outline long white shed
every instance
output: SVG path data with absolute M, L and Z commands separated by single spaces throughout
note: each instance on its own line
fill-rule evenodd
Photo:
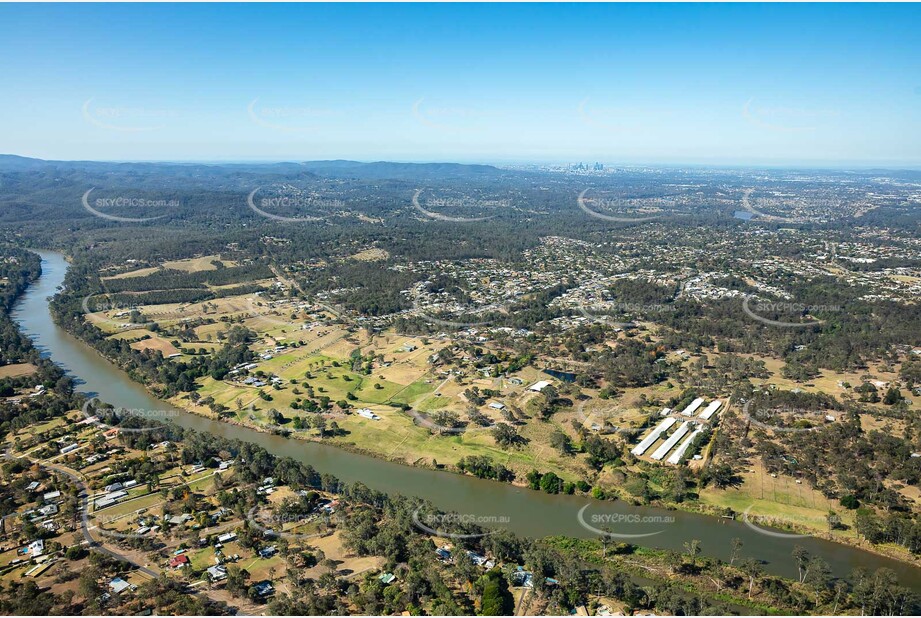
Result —
M 686 421 L 655 451 L 651 457 L 654 460 L 662 460 L 668 453 L 690 429 L 692 421 Z
M 693 441 L 703 430 L 702 428 L 698 428 L 689 435 L 666 461 L 671 464 L 676 465 L 679 463 L 682 457 Z
M 677 422 L 675 418 L 666 418 L 652 430 L 652 432 L 635 447 L 631 451 L 634 455 L 639 456 L 646 452 L 659 438 L 661 434 L 672 426 Z
M 722 402 L 718 400 L 714 400 L 709 404 L 699 416 L 699 418 L 706 420 L 710 419 L 719 409 L 722 404 Z
M 682 415 L 687 416 L 692 416 L 697 409 L 705 402 L 704 398 L 695 398 L 681 413 Z

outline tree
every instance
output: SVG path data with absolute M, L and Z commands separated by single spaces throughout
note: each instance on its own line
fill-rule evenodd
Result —
M 753 558 L 744 558 L 740 565 L 741 570 L 748 576 L 749 580 L 748 598 L 751 599 L 752 592 L 755 579 L 761 576 L 762 572 L 761 564 Z
M 559 451 L 561 455 L 570 455 L 572 452 L 572 444 L 569 436 L 559 429 L 555 429 L 550 436 L 550 442 L 551 446 Z
M 689 542 L 684 543 L 684 547 L 687 554 L 691 562 L 691 567 L 696 567 L 697 556 L 701 553 L 701 549 L 700 540 L 694 539 Z
M 850 494 L 841 497 L 840 502 L 842 506 L 850 510 L 857 509 L 860 505 L 860 503 L 856 496 Z
M 793 550 L 792 555 L 798 570 L 799 578 L 799 582 L 803 583 L 808 575 L 810 564 L 810 554 L 802 546 L 796 545 Z
M 482 584 L 483 588 L 481 600 L 480 614 L 486 616 L 511 616 L 514 609 L 514 605 L 513 598 L 509 590 L 507 581 L 500 571 L 494 568 L 484 575 Z
M 816 603 L 818 606 L 821 594 L 828 589 L 832 577 L 830 566 L 825 560 L 818 556 L 815 556 L 810 559 L 807 569 L 809 576 L 809 581 L 816 594 Z
M 515 428 L 506 423 L 498 423 L 492 431 L 492 434 L 498 445 L 505 448 L 517 445 L 523 440 Z
M 554 472 L 548 472 L 541 477 L 540 482 L 540 487 L 544 492 L 552 494 L 559 493 L 562 484 L 562 480 Z
M 734 537 L 731 541 L 730 561 L 729 562 L 731 567 L 739 556 L 739 555 L 743 546 L 743 542 L 739 537 Z
M 312 419 L 312 424 L 314 428 L 318 430 L 319 435 L 321 438 L 325 436 L 326 432 L 327 423 L 326 418 L 321 415 L 315 415 Z
M 247 570 L 235 565 L 229 565 L 227 569 L 226 589 L 235 596 L 239 597 L 244 595 L 247 591 L 247 581 L 250 576 Z

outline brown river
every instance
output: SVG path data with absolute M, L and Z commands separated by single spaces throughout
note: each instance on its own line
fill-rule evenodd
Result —
M 42 250 L 42 275 L 14 306 L 13 318 L 39 349 L 77 380 L 78 389 L 120 407 L 149 410 L 172 410 L 171 420 L 184 428 L 254 443 L 279 456 L 289 456 L 348 482 L 360 481 L 371 488 L 387 493 L 421 496 L 441 508 L 478 521 L 506 527 L 520 535 L 533 537 L 560 535 L 588 538 L 599 537 L 591 528 L 603 528 L 623 537 L 613 539 L 641 545 L 682 551 L 684 543 L 694 539 L 700 540 L 703 554 L 729 560 L 730 542 L 736 536 L 743 541 L 742 555 L 761 560 L 767 572 L 794 578 L 797 572 L 791 553 L 797 544 L 827 560 L 836 576 L 846 576 L 857 566 L 871 570 L 885 566 L 895 571 L 901 583 L 921 592 L 921 570 L 863 550 L 807 536 L 794 538 L 774 535 L 781 532 L 736 521 L 650 507 L 634 507 L 619 501 L 597 501 L 584 497 L 554 495 L 442 471 L 410 467 L 316 443 L 284 438 L 182 412 L 153 397 L 139 384 L 54 323 L 47 302 L 63 282 L 68 265 L 62 254 Z

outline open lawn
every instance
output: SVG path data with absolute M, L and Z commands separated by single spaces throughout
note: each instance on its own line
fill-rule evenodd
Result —
M 756 463 L 753 468 L 740 474 L 743 480 L 740 486 L 722 490 L 710 486 L 700 493 L 701 503 L 719 507 L 728 507 L 739 513 L 744 513 L 748 508 L 750 518 L 758 517 L 769 518 L 779 527 L 792 526 L 828 532 L 826 517 L 830 509 L 838 512 L 846 523 L 852 524 L 850 513 L 836 502 L 825 498 L 823 494 L 805 483 L 799 484 L 791 477 L 780 475 L 776 478 L 771 477 L 760 463 Z M 852 531 L 841 534 L 854 535 Z
M 13 364 L 0 366 L 0 379 L 5 378 L 10 378 L 21 377 L 33 374 L 37 370 L 36 366 L 30 363 L 19 363 L 17 364 Z
M 331 535 L 309 540 L 308 544 L 314 548 L 322 550 L 326 558 L 337 561 L 337 570 L 342 576 L 349 577 L 368 571 L 380 569 L 384 563 L 384 558 L 376 556 L 362 557 L 351 554 L 342 544 L 340 532 L 336 532 Z M 305 572 L 306 577 L 317 578 L 325 572 L 325 567 L 318 565 Z
M 139 350 L 153 350 L 161 352 L 165 358 L 173 354 L 179 353 L 179 350 L 168 341 L 159 337 L 153 337 L 151 338 L 142 340 L 131 344 L 131 348 Z

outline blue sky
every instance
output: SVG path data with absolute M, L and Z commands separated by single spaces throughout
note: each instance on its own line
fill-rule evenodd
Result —
M 339 158 L 417 161 L 670 163 L 725 164 L 921 164 L 921 8 L 917 5 L 575 5 L 571 4 L 435 5 L 212 5 L 20 5 L 0 4 L 0 152 L 59 159 L 155 160 L 296 160 Z

